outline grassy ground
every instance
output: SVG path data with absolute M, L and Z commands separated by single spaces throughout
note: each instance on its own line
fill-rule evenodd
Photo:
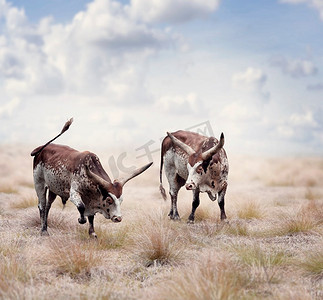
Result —
M 159 182 L 158 157 L 153 168 L 126 184 L 124 191 L 124 201 L 122 205 L 123 222 L 115 224 L 99 215 L 95 219 L 95 226 L 98 239 L 90 239 L 87 234 L 88 224 L 78 225 L 78 212 L 69 200 L 64 211 L 59 198 L 55 201 L 49 215 L 49 237 L 39 236 L 40 224 L 36 198 L 32 180 L 32 161 L 28 150 L 15 147 L 0 147 L 0 299 L 194 299 L 323 299 L 323 158 L 230 158 L 230 180 L 226 200 L 227 222 L 219 222 L 220 211 L 217 204 L 209 200 L 205 194 L 201 195 L 201 206 L 197 209 L 195 225 L 186 223 L 190 211 L 192 196 L 190 192 L 182 189 L 179 194 L 179 212 L 182 219 L 178 222 L 171 222 L 167 217 L 171 200 L 163 201 L 158 190 Z M 165 178 L 163 186 L 168 187 Z M 101 162 L 105 165 L 104 155 Z

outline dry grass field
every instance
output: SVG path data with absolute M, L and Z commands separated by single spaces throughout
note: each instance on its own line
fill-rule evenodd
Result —
M 170 206 L 170 199 L 164 202 L 159 193 L 159 160 L 157 154 L 154 166 L 140 176 L 127 183 L 124 189 L 124 200 L 122 204 L 123 222 L 116 224 L 98 214 L 95 219 L 95 226 L 98 239 L 90 239 L 87 232 L 88 224 L 78 225 L 78 211 L 69 201 L 63 211 L 59 197 L 54 203 L 49 215 L 49 237 L 40 237 L 40 225 L 36 194 L 33 187 L 31 149 L 0 145 L 0 299 L 176 299 L 303 299 L 323 299 L 323 158 L 274 158 L 230 157 L 229 185 L 226 200 L 227 222 L 219 222 L 219 206 L 202 193 L 200 206 L 197 210 L 195 224 L 186 224 L 191 209 L 192 193 L 183 189 L 179 192 L 179 212 L 182 220 L 178 222 L 170 221 L 167 216 Z M 107 159 L 98 153 L 104 167 Z M 163 186 L 168 187 L 165 177 Z

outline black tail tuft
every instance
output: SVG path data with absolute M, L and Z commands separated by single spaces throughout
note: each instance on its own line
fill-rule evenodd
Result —
M 60 136 L 66 131 L 68 130 L 73 121 L 73 118 L 72 118 L 66 122 L 62 130 L 61 129 L 61 133 L 51 140 L 44 145 L 39 147 L 35 149 L 31 152 L 31 156 L 35 156 L 41 152 L 45 147 L 55 140 Z
M 73 121 L 73 118 L 72 118 L 66 122 L 60 134 L 62 134 L 69 129 L 69 128 Z
M 160 192 L 162 196 L 165 201 L 167 200 L 167 197 L 166 192 L 162 184 L 162 182 L 159 187 L 160 191 Z

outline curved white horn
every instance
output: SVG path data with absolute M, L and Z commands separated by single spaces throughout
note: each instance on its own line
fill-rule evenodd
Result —
M 103 188 L 108 191 L 109 190 L 111 189 L 112 183 L 105 180 L 101 177 L 92 172 L 86 165 L 86 170 L 88 177 L 89 177 L 97 184 Z
M 206 160 L 212 156 L 216 153 L 223 147 L 224 143 L 224 135 L 225 134 L 221 133 L 220 139 L 217 145 L 216 145 L 210 149 L 202 153 L 202 159 L 205 160 Z
M 137 176 L 149 168 L 153 163 L 154 162 L 152 162 L 148 164 L 140 168 L 139 168 L 133 172 L 130 176 L 126 178 L 122 178 L 118 179 L 118 181 L 121 185 L 122 186 L 127 182 L 133 178 Z
M 189 155 L 191 155 L 195 153 L 195 151 L 188 145 L 181 141 L 171 134 L 172 133 L 167 132 L 167 134 L 170 138 L 175 146 L 177 146 L 187 153 Z

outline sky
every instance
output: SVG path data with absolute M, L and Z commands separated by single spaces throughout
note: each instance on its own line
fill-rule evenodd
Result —
M 128 1 L 106 0 L 47 0 L 0 0 L 0 144 L 26 144 L 33 148 L 43 144 L 60 132 L 63 125 L 70 117 L 74 117 L 74 122 L 69 131 L 56 141 L 80 150 L 107 149 L 122 149 L 139 152 L 146 146 L 157 151 L 166 132 L 187 129 L 196 130 L 219 137 L 222 131 L 225 136 L 225 147 L 228 154 L 267 155 L 273 156 L 292 155 L 323 155 L 323 0 L 222 0 L 132 0 Z

